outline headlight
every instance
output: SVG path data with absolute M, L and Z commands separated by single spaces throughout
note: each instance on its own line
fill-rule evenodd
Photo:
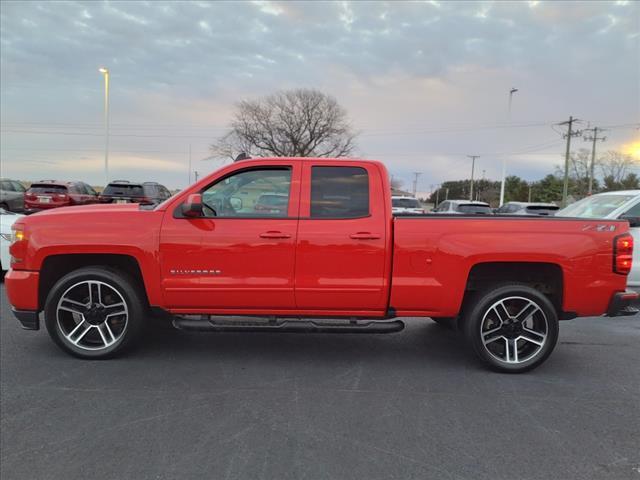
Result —
M 4 240 L 9 241 L 7 242 L 12 242 L 13 238 L 12 234 L 10 233 L 0 233 L 0 237 Z

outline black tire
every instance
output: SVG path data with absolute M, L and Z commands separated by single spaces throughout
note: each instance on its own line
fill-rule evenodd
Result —
M 559 327 L 557 310 L 546 296 L 537 290 L 522 284 L 512 283 L 498 285 L 477 294 L 466 302 L 463 314 L 461 329 L 467 342 L 471 345 L 478 357 L 493 370 L 508 373 L 522 373 L 536 368 L 548 358 L 557 343 Z M 524 318 L 524 322 L 517 320 L 516 315 L 520 308 L 531 304 L 526 311 L 521 311 L 520 317 Z M 527 317 L 529 309 L 533 312 Z M 498 317 L 500 311 L 503 319 Z
M 8 205 L 6 203 L 2 203 L 1 205 L 0 203 L 0 209 L 3 209 L 7 211 L 10 211 Z
M 432 318 L 433 321 L 439 326 L 444 329 L 451 330 L 455 330 L 456 328 L 456 318 L 454 317 L 443 317 L 439 318 Z
M 71 272 L 58 280 L 48 294 L 44 308 L 46 329 L 53 340 L 63 351 L 77 357 L 87 359 L 102 359 L 111 358 L 124 352 L 133 345 L 141 332 L 147 308 L 145 298 L 136 282 L 125 273 L 108 267 L 95 266 L 81 268 Z M 113 312 L 124 309 L 125 313 L 100 321 L 99 314 L 106 315 L 104 311 L 96 313 L 86 307 L 72 305 L 74 309 L 83 310 L 81 317 L 76 313 L 58 310 L 59 303 L 63 295 L 77 295 L 78 304 L 82 302 L 82 290 L 86 288 L 91 289 L 94 284 L 100 284 L 100 291 L 105 292 L 105 298 L 116 298 L 114 302 L 105 304 Z M 64 328 L 70 324 L 67 330 L 73 330 L 74 325 L 75 321 L 80 333 L 85 330 L 85 336 L 75 344 L 65 335 Z M 108 323 L 108 334 L 104 337 L 104 323 Z M 90 323 L 88 319 L 95 323 L 91 328 L 84 326 Z M 89 342 L 95 337 L 95 349 Z M 101 304 L 103 293 L 98 293 Z M 107 346 L 107 339 L 114 342 Z M 95 330 L 102 325 L 103 331 Z M 101 348 L 98 338 L 104 343 Z M 93 282 L 86 287 L 85 282 Z M 120 322 L 114 325 L 114 321 Z

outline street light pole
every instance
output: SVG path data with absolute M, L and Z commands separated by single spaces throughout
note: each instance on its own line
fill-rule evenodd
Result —
M 104 116 L 105 138 L 105 155 L 104 164 L 105 184 L 105 188 L 109 181 L 109 134 L 109 70 L 104 67 L 99 68 L 99 72 L 103 74 L 104 78 Z
M 507 157 L 505 156 L 502 163 L 502 173 L 500 195 L 500 199 L 499 204 L 500 206 L 504 203 L 505 189 L 506 169 Z M 509 93 L 508 110 L 508 119 L 509 125 L 511 122 L 511 112 L 512 100 L 513 94 L 519 90 L 515 88 L 511 88 Z
M 474 180 L 475 161 L 477 157 L 479 159 L 479 155 L 468 155 L 466 156 L 472 159 L 471 179 L 470 186 L 470 200 L 473 201 Z

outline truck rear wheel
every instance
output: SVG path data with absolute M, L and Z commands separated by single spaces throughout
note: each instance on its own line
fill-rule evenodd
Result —
M 511 373 L 521 373 L 535 368 L 544 362 L 554 349 L 558 338 L 558 316 L 555 308 L 548 298 L 538 291 L 525 285 L 509 284 L 496 287 L 479 294 L 466 306 L 463 321 L 463 331 L 466 339 L 480 359 L 496 371 Z
M 101 267 L 86 267 L 74 271 L 59 279 L 48 294 L 45 305 L 45 323 L 49 334 L 56 344 L 66 352 L 81 358 L 92 359 L 100 359 L 112 357 L 122 352 L 131 345 L 138 335 L 143 322 L 145 309 L 139 289 L 127 275 L 112 269 Z

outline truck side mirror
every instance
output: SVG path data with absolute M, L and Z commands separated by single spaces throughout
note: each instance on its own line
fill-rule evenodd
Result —
M 184 217 L 192 218 L 201 217 L 203 213 L 202 195 L 198 193 L 196 194 L 190 194 L 187 199 L 185 203 L 182 204 L 182 213 Z
M 640 227 L 640 217 L 629 215 L 621 215 L 619 218 L 623 220 L 627 220 L 628 221 L 631 228 L 635 228 Z

